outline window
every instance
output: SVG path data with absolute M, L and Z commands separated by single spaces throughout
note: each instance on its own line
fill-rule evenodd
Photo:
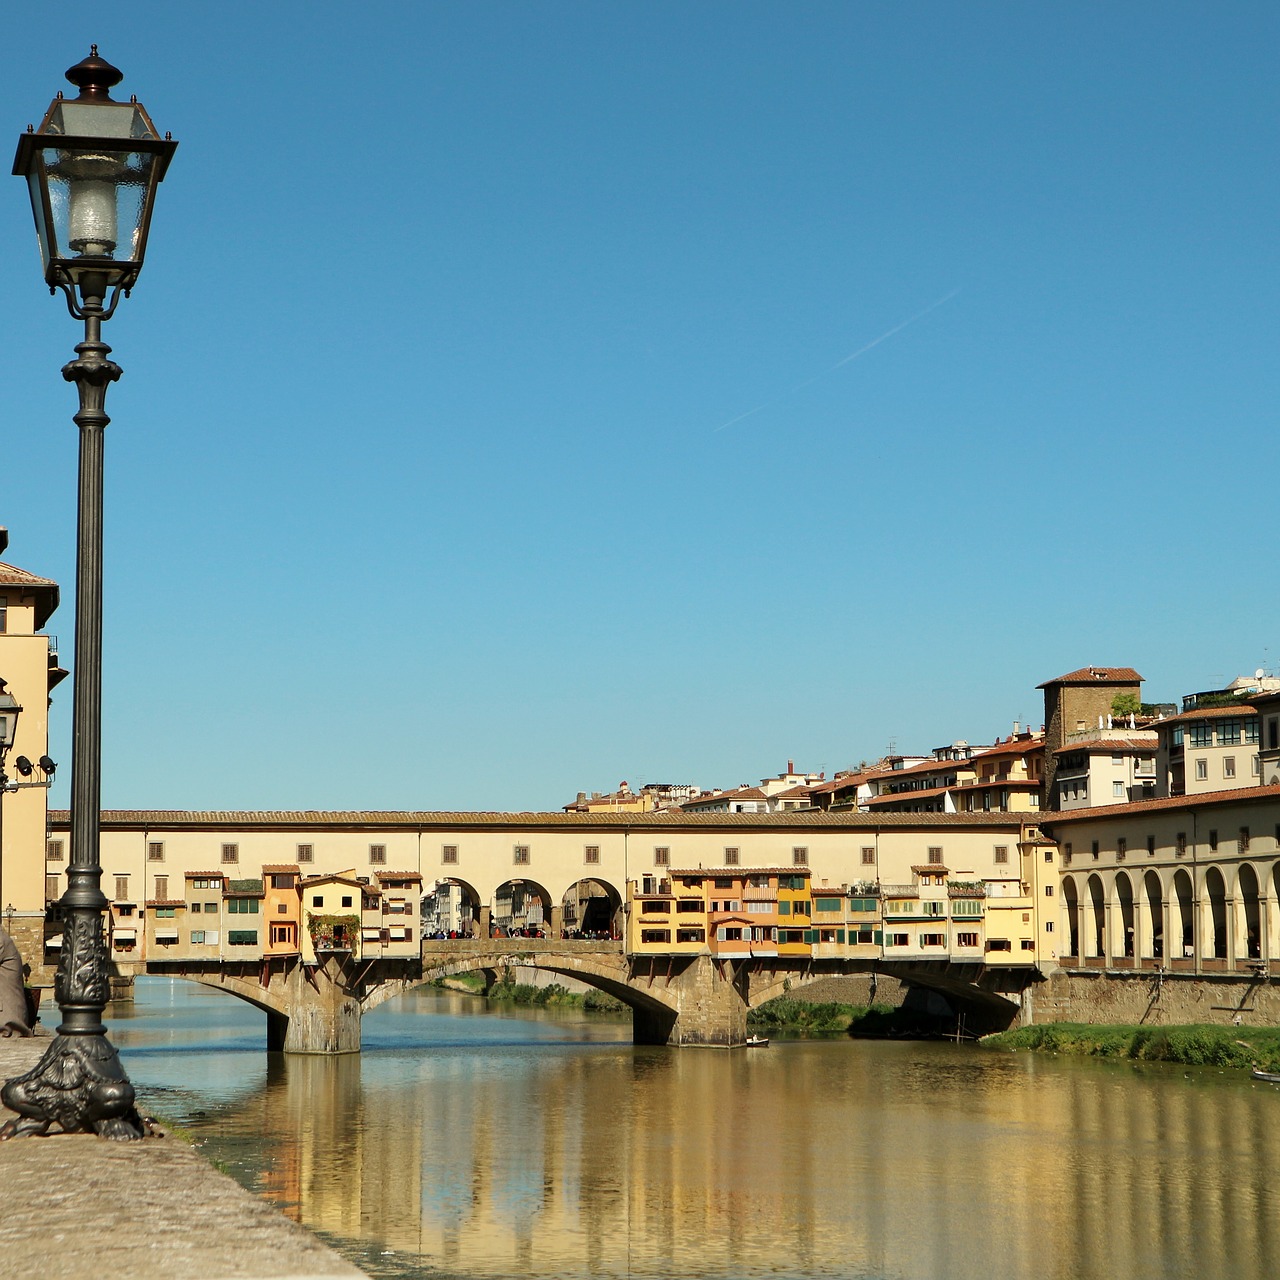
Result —
M 115 878 L 115 898 L 117 901 L 122 900 L 127 900 L 129 896 L 129 877 L 126 875 L 117 875 Z
M 55 901 L 59 898 L 61 893 L 60 882 L 60 876 L 55 874 L 45 876 L 45 896 L 47 902 Z
M 999 864 L 1007 864 L 1009 860 L 1008 846 L 1002 845 L 998 845 L 994 847 L 994 863 Z
M 47 858 L 51 861 L 62 861 L 64 856 L 62 840 L 50 840 L 47 844 Z
M 201 903 L 197 902 L 192 902 L 190 905 L 191 914 L 197 914 L 201 913 L 202 909 Z
M 1091 854 L 1093 859 L 1097 860 L 1099 856 L 1099 842 L 1095 840 L 1091 842 Z
M 147 860 L 150 862 L 164 862 L 164 842 L 154 841 L 147 844 Z
M 369 847 L 369 861 L 371 865 L 385 865 L 386 861 L 386 846 L 383 844 L 371 844 Z
M 1267 745 L 1269 750 L 1280 749 L 1280 718 L 1270 717 L 1267 722 Z
M 341 906 L 350 909 L 353 905 L 353 897 L 349 895 L 344 895 L 341 899 Z
M 861 852 L 861 861 L 862 865 L 874 865 L 876 860 L 876 851 L 874 847 L 862 847 Z
M 1244 826 L 1239 829 L 1237 844 L 1237 851 L 1240 853 L 1245 853 L 1249 851 L 1250 843 L 1250 830 L 1248 826 Z
M 448 865 L 455 865 L 459 862 L 458 853 L 458 845 L 442 845 L 441 858 L 442 863 Z
M 987 951 L 1012 951 L 1011 940 L 1007 939 L 988 939 L 986 945 Z
M 1117 847 L 1116 852 L 1117 860 L 1124 860 L 1127 855 L 1127 838 L 1120 836 L 1117 840 Z
M 1188 739 L 1190 747 L 1208 747 L 1213 745 L 1212 722 L 1199 722 L 1188 726 Z
M 218 904 L 215 902 L 205 902 L 204 909 L 206 914 L 217 914 L 218 910 Z
M 221 862 L 225 864 L 238 862 L 238 844 L 223 844 L 221 848 Z
M 735 866 L 739 864 L 739 849 L 735 847 L 726 847 L 724 850 L 724 864 L 730 866 Z
M 943 860 L 943 851 L 942 847 L 933 846 L 928 848 L 927 858 L 927 862 L 931 864 L 942 864 Z
M 1154 856 L 1155 850 L 1155 837 L 1149 834 L 1146 838 L 1146 848 L 1149 856 Z
M 921 945 L 925 947 L 944 947 L 946 944 L 946 935 L 941 933 L 925 933 L 921 935 Z
M 1223 758 L 1223 777 L 1226 779 L 1234 779 L 1236 775 L 1235 760 L 1234 756 L 1228 756 Z
M 4 633 L 7 629 L 7 596 L 0 596 L 0 633 Z
M 1207 759 L 1203 758 L 1199 758 L 1195 760 L 1195 778 L 1199 781 L 1207 780 Z
M 258 930 L 229 930 L 227 937 L 228 944 L 232 946 L 256 946 L 258 941 Z
M 909 935 L 905 932 L 901 933 L 890 933 L 888 936 L 888 946 L 905 947 L 909 945 Z
M 1113 782 L 1113 798 L 1118 798 L 1123 799 L 1125 796 L 1125 785 L 1123 781 L 1117 780 Z
M 1210 850 L 1216 852 L 1218 848 L 1218 833 L 1216 829 L 1211 829 L 1208 833 L 1208 844 Z
M 792 854 L 793 865 L 804 866 L 808 865 L 808 852 L 807 847 L 793 847 Z
M 584 852 L 584 864 L 593 865 L 599 864 L 600 860 L 600 846 L 590 845 L 585 847 Z
M 1236 745 L 1240 742 L 1241 732 L 1241 721 L 1236 719 L 1218 721 L 1218 739 L 1219 745 Z
M 530 851 L 530 847 L 523 845 L 516 845 L 513 851 L 513 862 L 517 865 L 529 865 L 531 860 Z
M 255 898 L 232 898 L 227 900 L 226 909 L 229 914 L 259 914 L 259 900 Z
M 1244 722 L 1244 741 L 1246 744 L 1255 745 L 1260 742 L 1259 723 L 1257 716 L 1248 718 Z
M 314 895 L 312 899 L 312 904 L 314 908 L 323 908 L 324 904 L 323 896 L 319 895 Z
M 1055 887 L 1051 884 L 1044 887 L 1045 897 L 1053 897 L 1055 892 Z
M 1044 861 L 1047 863 L 1053 863 L 1053 851 L 1047 848 L 1044 852 Z
M 959 932 L 957 935 L 957 945 L 962 948 L 976 948 L 978 945 L 978 936 L 977 932 Z
M 168 875 L 157 875 L 154 880 L 154 894 L 157 899 L 168 899 Z
M 1045 923 L 1045 933 L 1052 933 L 1054 930 L 1054 925 L 1052 921 L 1050 921 Z
M 1035 945 L 1033 939 L 1021 939 L 1020 944 L 1021 950 L 1026 951 L 1033 951 Z
M 1176 835 L 1176 851 L 1178 855 L 1184 855 L 1187 847 L 1187 837 L 1185 832 L 1178 832 Z
M 641 943 L 670 943 L 670 929 L 641 929 Z
M 1251 771 L 1254 777 L 1260 776 L 1260 759 L 1259 755 L 1255 753 L 1251 759 Z
M 670 858 L 670 851 L 668 847 L 655 847 L 653 854 L 654 866 L 669 866 Z
M 205 945 L 206 934 L 204 930 L 193 930 L 191 934 L 191 943 L 194 945 Z
M 309 863 L 313 862 L 313 844 L 305 843 L 307 844 L 298 844 L 296 848 L 296 860 L 300 863 Z
M 171 919 L 176 918 L 176 907 L 170 906 L 166 907 L 156 907 L 154 910 L 154 916 L 158 919 Z

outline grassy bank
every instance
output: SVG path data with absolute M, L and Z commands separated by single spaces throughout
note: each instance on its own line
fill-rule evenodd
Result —
M 593 990 L 585 993 L 573 993 L 556 982 L 538 988 L 530 984 L 500 982 L 489 988 L 485 994 L 490 1001 L 502 1001 L 534 1006 L 575 1007 L 594 1012 L 623 1012 L 627 1009 L 624 1004 L 602 992 Z
M 856 1005 L 833 1002 L 812 1003 L 782 996 L 747 1012 L 748 1026 L 756 1030 L 800 1035 L 843 1034 L 854 1036 L 910 1036 L 930 1034 L 936 1030 L 933 1019 L 921 1020 L 921 1016 L 911 1011 L 882 1004 Z
M 1153 1027 L 1126 1025 L 1109 1026 L 1059 1023 L 1018 1028 L 983 1038 L 982 1046 L 1002 1050 L 1031 1050 L 1075 1055 L 1251 1069 L 1254 1065 L 1268 1071 L 1280 1071 L 1280 1028 L 1260 1028 L 1208 1025 Z

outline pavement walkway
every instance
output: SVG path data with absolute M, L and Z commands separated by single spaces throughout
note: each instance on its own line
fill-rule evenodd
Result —
M 85 1135 L 60 1135 L 0 1142 L 0 1275 L 33 1274 L 45 1280 L 296 1280 L 365 1275 L 330 1248 L 212 1166 L 196 1151 L 176 1137 L 153 1137 L 135 1142 L 112 1142 Z M 32 1068 L 50 1042 L 48 1033 L 29 1039 L 0 1039 L 0 1081 Z M 13 1114 L 0 1106 L 0 1124 Z

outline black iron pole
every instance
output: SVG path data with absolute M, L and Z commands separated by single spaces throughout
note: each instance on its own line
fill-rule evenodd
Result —
M 80 410 L 73 417 L 80 431 L 71 820 L 71 847 L 67 888 L 61 900 L 64 928 L 55 992 L 62 1018 L 52 1045 L 32 1071 L 5 1084 L 0 1099 L 21 1117 L 0 1129 L 0 1138 L 48 1132 L 55 1123 L 63 1132 L 94 1132 L 114 1140 L 144 1137 L 144 1126 L 135 1108 L 133 1090 L 102 1020 L 109 993 L 108 958 L 104 939 L 103 912 L 108 903 L 101 890 L 100 831 L 103 491 L 103 446 L 108 417 L 104 409 L 107 387 L 122 375 L 101 335 L 106 285 L 90 277 L 81 281 L 81 311 L 85 324 L 85 340 L 76 347 L 77 358 L 62 369 L 63 377 L 77 386 Z

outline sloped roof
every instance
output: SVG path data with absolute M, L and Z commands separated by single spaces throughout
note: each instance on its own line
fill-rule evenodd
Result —
M 0 562 L 0 587 L 16 587 L 24 594 L 34 596 L 36 609 L 35 626 L 37 630 L 43 628 L 49 617 L 59 605 L 59 587 L 54 581 L 37 576 L 19 567 Z
M 1061 826 L 1155 812 L 1187 810 L 1227 804 L 1261 802 L 1280 798 L 1280 783 L 1174 797 L 1158 798 L 1110 806 L 1095 806 L 1074 810 L 1041 814 L 1041 829 L 1055 830 Z
M 1040 684 L 1037 688 L 1044 689 L 1054 685 L 1070 684 L 1079 685 L 1108 684 L 1140 684 L 1144 678 L 1132 668 L 1120 667 L 1085 667 Z

